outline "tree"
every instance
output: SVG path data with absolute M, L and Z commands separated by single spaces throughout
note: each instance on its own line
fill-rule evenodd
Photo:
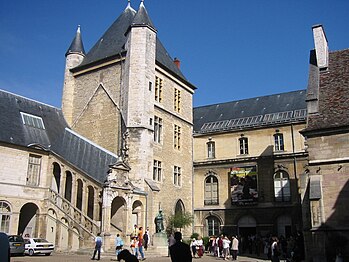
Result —
M 169 216 L 168 215 L 167 222 L 166 231 L 168 235 L 172 234 L 175 230 L 178 227 L 181 232 L 183 227 L 184 228 L 191 225 L 193 222 L 193 217 L 191 213 L 187 212 L 178 212 Z

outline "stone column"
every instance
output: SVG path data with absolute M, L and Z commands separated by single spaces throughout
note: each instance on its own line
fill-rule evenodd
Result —
M 106 187 L 103 191 L 102 213 L 102 221 L 101 230 L 102 234 L 104 237 L 104 248 L 105 250 L 109 250 L 111 246 L 110 240 L 111 232 L 110 234 L 111 227 L 110 222 L 111 224 L 111 204 L 113 199 L 112 196 L 112 190 L 110 187 Z
M 72 173 L 72 186 L 71 199 L 71 203 L 75 208 L 76 206 L 76 200 L 77 196 L 76 194 L 77 190 L 76 175 L 75 173 Z

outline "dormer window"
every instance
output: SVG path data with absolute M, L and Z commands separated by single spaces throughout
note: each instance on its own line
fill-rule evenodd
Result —
M 21 111 L 21 115 L 24 126 L 25 125 L 33 127 L 40 129 L 45 129 L 45 127 L 43 121 L 41 117 L 36 116 L 22 112 Z

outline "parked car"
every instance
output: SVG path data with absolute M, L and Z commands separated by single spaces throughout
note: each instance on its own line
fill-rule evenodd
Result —
M 25 250 L 25 246 L 24 239 L 19 235 L 8 235 L 9 242 L 10 248 L 10 252 L 11 256 L 16 255 L 24 255 Z
M 54 248 L 54 244 L 49 242 L 45 239 L 39 238 L 26 238 L 24 239 L 25 245 L 25 254 L 32 256 L 36 254 L 44 254 L 47 256 L 48 256 L 53 252 Z

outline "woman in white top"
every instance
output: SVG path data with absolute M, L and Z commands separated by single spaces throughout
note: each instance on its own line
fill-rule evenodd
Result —
M 230 245 L 231 241 L 229 240 L 227 236 L 225 236 L 222 241 L 223 241 L 223 254 L 224 260 L 228 260 L 230 254 L 229 249 L 230 249 Z
M 197 250 L 198 256 L 200 259 L 203 255 L 203 241 L 201 236 L 199 236 L 197 241 L 196 241 L 198 249 L 197 247 Z

